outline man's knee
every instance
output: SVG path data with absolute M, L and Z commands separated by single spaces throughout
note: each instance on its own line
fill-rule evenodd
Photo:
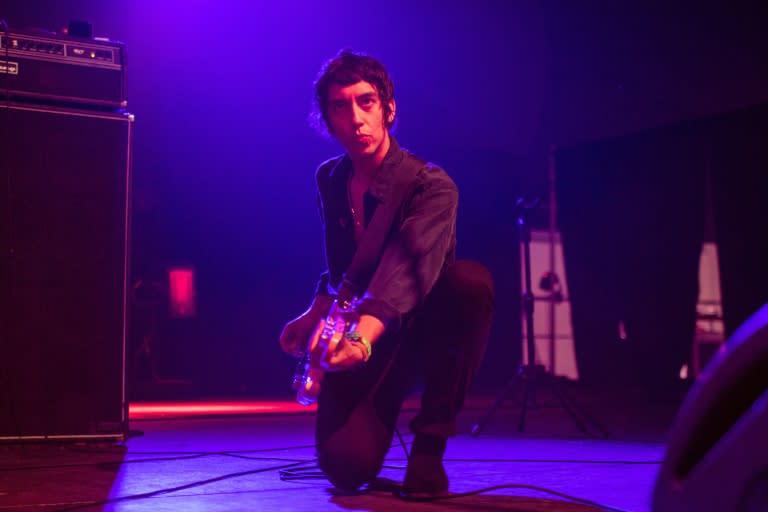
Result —
M 368 446 L 358 446 L 341 442 L 339 443 L 329 443 L 319 451 L 318 458 L 319 466 L 333 485 L 341 490 L 352 491 L 357 490 L 363 485 L 372 481 L 379 473 L 383 464 L 383 459 Z
M 444 284 L 449 290 L 448 292 L 461 302 L 464 307 L 476 306 L 482 309 L 492 309 L 494 300 L 494 284 L 492 275 L 489 269 L 483 265 L 473 260 L 458 260 L 446 270 Z
M 383 461 L 390 444 L 391 434 L 381 422 L 376 412 L 368 402 L 355 408 L 342 427 L 337 429 L 328 435 L 319 435 L 317 442 L 319 465 L 332 484 L 343 490 L 354 490 L 371 481 L 377 476 L 383 465 Z

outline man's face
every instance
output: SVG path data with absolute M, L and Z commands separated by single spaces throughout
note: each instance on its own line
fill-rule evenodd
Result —
M 343 86 L 336 84 L 331 85 L 328 92 L 328 119 L 331 132 L 344 147 L 352 158 L 383 156 L 386 149 L 389 135 L 385 123 L 382 103 L 375 87 L 367 81 L 361 81 L 351 85 Z M 394 116 L 395 105 L 393 100 L 390 104 L 390 115 Z

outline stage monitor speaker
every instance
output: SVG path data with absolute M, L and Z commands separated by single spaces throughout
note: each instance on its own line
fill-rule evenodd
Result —
M 54 439 L 125 438 L 127 431 L 126 352 L 130 168 L 133 116 L 125 113 L 99 112 L 0 102 L 0 393 L 0 441 L 17 441 Z
M 765 305 L 736 331 L 702 373 L 683 404 L 672 427 L 664 460 L 656 483 L 653 500 L 653 512 L 693 511 L 702 512 L 765 512 L 768 508 L 768 306 Z

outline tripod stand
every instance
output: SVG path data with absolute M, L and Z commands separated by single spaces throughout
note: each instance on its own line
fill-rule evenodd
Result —
M 527 364 L 520 365 L 515 375 L 479 422 L 472 427 L 471 436 L 477 437 L 509 394 L 513 393 L 519 386 L 523 385 L 523 399 L 519 419 L 518 430 L 522 432 L 525 428 L 526 415 L 529 405 L 535 408 L 537 387 L 543 384 L 549 386 L 553 395 L 557 397 L 560 403 L 580 430 L 585 434 L 606 437 L 607 433 L 584 413 L 580 412 L 564 392 L 557 377 L 547 372 L 544 366 L 535 362 L 534 327 L 533 321 L 534 301 L 531 282 L 530 247 L 531 233 L 527 217 L 529 212 L 537 207 L 540 201 L 538 198 L 532 199 L 518 198 L 516 202 L 517 216 L 517 227 L 519 238 L 523 245 L 524 287 L 521 303 L 525 316 L 526 334 Z

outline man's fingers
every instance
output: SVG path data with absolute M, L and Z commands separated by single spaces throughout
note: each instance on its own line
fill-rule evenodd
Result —
M 290 349 L 291 356 L 292 355 L 296 357 L 303 357 L 304 353 L 304 351 L 300 343 L 297 338 L 291 346 Z
M 320 320 L 316 326 L 310 337 L 308 341 L 307 350 L 309 351 L 313 351 L 318 342 L 320 336 L 325 326 L 325 320 Z
M 338 347 L 335 351 L 330 353 L 325 351 L 320 361 L 320 365 L 327 371 L 334 371 L 339 369 L 337 366 L 340 360 L 340 351 Z
M 363 361 L 362 352 L 347 343 L 342 342 L 342 343 L 334 353 L 328 355 L 322 363 L 322 366 L 328 371 L 344 371 L 356 366 Z
M 320 336 L 325 326 L 324 320 L 320 320 L 317 324 L 314 330 L 307 341 L 306 350 L 311 356 L 312 364 L 319 364 L 322 366 L 324 355 L 317 348 Z
M 286 337 L 282 337 L 280 340 L 280 345 L 283 351 L 290 354 L 293 352 L 293 348 L 294 346 L 291 339 L 290 339 Z

